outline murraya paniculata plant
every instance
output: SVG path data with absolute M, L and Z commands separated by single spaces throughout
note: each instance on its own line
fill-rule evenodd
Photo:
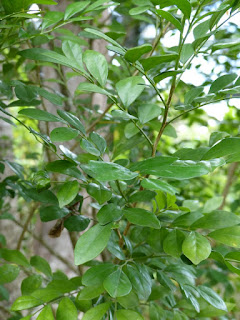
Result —
M 0 183 L 0 224 L 9 228 L 0 227 L 0 310 L 4 315 L 1 319 L 76 320 L 136 320 L 239 319 L 240 231 L 239 173 L 240 149 L 238 100 L 240 92 L 239 61 L 240 35 L 239 14 L 240 0 L 120 0 L 116 2 L 105 0 L 70 1 L 38 0 L 1 0 L 0 27 L 1 66 L 0 75 L 0 119 L 2 128 L 7 128 L 11 134 L 2 132 L 0 168 L 2 176 Z M 64 233 L 69 235 L 73 245 L 74 257 L 70 258 L 63 242 L 60 251 L 48 243 L 51 236 L 56 247 Z M 37 224 L 43 226 L 52 221 L 48 236 L 38 234 Z M 32 246 L 32 241 L 45 248 L 49 255 L 37 255 Z M 219 120 L 217 115 L 223 103 L 228 109 L 223 119 Z M 64 270 L 51 263 L 52 256 L 66 266 Z M 12 232 L 16 241 L 9 243 Z M 21 228 L 21 233 L 15 233 L 16 228 Z M 6 144 L 12 134 L 11 144 Z

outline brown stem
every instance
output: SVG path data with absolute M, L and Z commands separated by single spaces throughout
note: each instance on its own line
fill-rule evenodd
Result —
M 65 264 L 71 270 L 75 272 L 76 272 L 76 269 L 70 264 L 68 260 L 63 257 L 59 254 L 54 251 L 43 239 L 36 235 L 27 228 L 26 231 L 35 239 L 40 243 L 54 256 L 59 260 Z M 15 219 L 14 218 L 13 222 L 22 228 L 24 228 L 24 226 L 20 222 Z
M 39 205 L 39 203 L 35 203 L 35 204 L 31 209 L 29 213 L 28 217 L 24 225 L 23 224 L 23 229 L 21 234 L 18 240 L 17 244 L 16 249 L 19 250 L 21 249 L 21 245 L 24 238 L 24 236 L 28 228 L 28 226 L 35 212 Z
M 220 207 L 219 206 L 219 210 L 222 210 L 224 207 L 226 203 L 226 199 L 233 183 L 236 176 L 235 177 L 235 173 L 239 165 L 239 163 L 237 162 L 235 162 L 231 164 L 229 168 L 226 183 L 223 192 L 222 197 L 223 195 L 223 201 Z

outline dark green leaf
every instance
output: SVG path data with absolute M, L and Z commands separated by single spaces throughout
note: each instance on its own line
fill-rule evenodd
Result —
M 30 118 L 35 119 L 40 121 L 55 122 L 63 122 L 61 119 L 54 115 L 45 111 L 38 109 L 29 108 L 25 108 L 20 111 L 19 112 L 20 115 L 24 115 Z
M 182 26 L 179 20 L 176 18 L 169 12 L 159 9 L 155 11 L 158 12 L 156 13 L 165 19 L 170 22 L 181 32 L 182 32 Z
M 154 82 L 157 83 L 168 77 L 172 77 L 178 75 L 178 74 L 184 72 L 181 70 L 174 71 L 176 70 L 172 71 L 169 71 L 163 72 L 158 75 L 154 77 Z
M 41 207 L 40 210 L 40 217 L 42 222 L 46 222 L 54 220 L 63 218 L 65 216 L 69 213 L 69 210 L 66 208 L 60 208 L 56 206 L 49 206 L 45 207 Z
M 120 220 L 123 214 L 122 210 L 120 210 L 120 208 L 114 204 L 107 204 L 109 205 L 104 205 L 99 211 L 97 214 L 97 218 L 100 224 L 104 225 L 108 223 Z
M 48 277 L 52 277 L 52 272 L 49 263 L 43 258 L 39 256 L 35 255 L 36 256 L 31 257 L 30 263 L 35 269 L 44 274 Z
M 138 115 L 139 121 L 143 124 L 144 124 L 157 117 L 162 114 L 162 109 L 159 105 L 155 104 L 151 104 L 147 103 L 147 104 L 142 105 L 138 107 Z
M 117 270 L 112 273 L 105 279 L 103 283 L 104 287 L 111 297 L 115 298 L 127 295 L 131 291 L 132 287 L 131 283 L 125 273 L 120 269 Z
M 238 151 L 240 147 L 240 138 L 236 137 L 232 137 L 234 138 L 226 138 L 222 140 L 211 148 L 210 148 L 208 152 L 205 153 L 202 159 L 202 160 L 206 160 L 218 158 L 231 155 L 238 153 Z
M 150 44 L 143 44 L 143 45 L 136 47 L 128 49 L 129 50 L 125 53 L 124 58 L 129 61 L 133 63 L 134 62 L 138 60 L 144 54 L 150 51 L 151 51 L 152 47 Z
M 84 53 L 83 60 L 88 70 L 91 74 L 98 82 L 102 87 L 104 87 L 106 83 L 108 75 L 108 64 L 105 57 L 100 53 L 93 50 L 86 50 Z
M 91 140 L 96 146 L 102 155 L 104 153 L 107 147 L 106 141 L 102 136 L 95 132 L 91 132 L 90 134 L 90 138 Z
M 63 110 L 59 110 L 57 111 L 60 117 L 66 121 L 72 126 L 76 129 L 80 131 L 81 133 L 86 134 L 84 127 L 80 120 L 74 115 L 69 112 Z
M 76 94 L 86 91 L 87 92 L 92 92 L 101 94 L 109 96 L 112 96 L 112 94 L 106 90 L 101 88 L 94 84 L 90 83 L 85 83 L 83 82 L 79 84 L 76 91 Z
M 88 194 L 92 196 L 93 198 L 97 200 L 100 205 L 111 199 L 112 195 L 112 192 L 107 188 L 101 185 L 96 184 L 94 183 L 90 183 L 89 185 L 88 183 L 87 190 Z
M 95 266 L 92 267 L 85 272 L 82 278 L 82 281 L 83 285 L 88 286 L 96 286 L 101 285 L 106 277 L 114 271 L 115 267 L 113 264 L 107 263 L 109 264 L 103 264 Z
M 75 180 L 73 181 L 69 181 L 65 183 L 62 185 L 57 193 L 57 196 L 59 203 L 60 208 L 62 208 L 66 205 L 67 205 L 74 200 L 78 193 L 79 189 L 79 185 L 77 181 Z
M 147 269 L 146 266 L 142 265 L 130 266 L 132 265 L 127 265 L 126 274 L 127 272 L 128 277 L 130 280 L 135 291 L 138 296 L 139 300 L 142 300 L 147 301 L 151 293 L 152 281 Z
M 88 226 L 90 222 L 90 219 L 84 216 L 78 215 L 76 216 L 72 216 L 68 218 L 64 221 L 64 226 L 67 230 L 71 232 L 74 231 L 80 232 L 85 230 Z
M 141 63 L 145 71 L 147 71 L 153 68 L 154 68 L 160 64 L 173 61 L 177 59 L 178 58 L 178 54 L 168 54 L 164 55 L 151 57 L 144 59 L 140 60 Z
M 218 294 L 215 293 L 212 289 L 202 285 L 201 285 L 197 287 L 197 289 L 202 298 L 208 302 L 210 304 L 216 308 L 221 310 L 228 311 L 225 303 Z
M 53 129 L 50 134 L 50 139 L 51 137 L 52 142 L 67 141 L 71 140 L 77 137 L 78 135 L 78 131 L 75 129 L 64 127 L 59 127 L 54 129 Z
M 217 78 L 212 84 L 210 88 L 209 93 L 216 93 L 220 90 L 224 88 L 230 84 L 237 78 L 237 74 L 228 74 Z
M 8 283 L 13 281 L 18 277 L 20 270 L 18 266 L 13 264 L 3 264 L 5 265 L 0 266 L 0 284 Z
M 84 74 L 86 74 L 86 72 L 83 66 L 82 57 L 82 51 L 80 46 L 81 45 L 73 41 L 67 40 L 63 42 L 62 48 L 63 52 L 65 55 L 68 62 L 71 66 L 71 67 L 75 68 L 79 70 Z
M 183 232 L 179 230 L 174 230 L 170 232 L 164 240 L 163 244 L 163 248 L 166 253 L 174 257 L 178 258 L 181 256 L 182 252 L 182 244 L 185 238 L 185 236 Z
M 42 277 L 39 275 L 31 275 L 23 280 L 21 285 L 21 289 L 22 295 L 29 295 L 40 287 L 42 283 Z
M 3 248 L 4 249 L 0 249 L 0 254 L 4 260 L 20 265 L 25 267 L 29 267 L 30 265 L 28 261 L 25 257 L 20 251 L 16 250 L 12 250 Z
M 166 182 L 161 180 L 153 179 L 143 179 L 141 183 L 142 187 L 147 188 L 145 189 L 156 190 L 160 190 L 164 192 L 166 192 L 172 195 L 173 195 L 179 192 L 178 191 L 177 189 Z
M 68 20 L 69 19 L 74 15 L 84 10 L 90 3 L 90 1 L 82 1 L 80 2 L 75 2 L 68 5 L 65 11 L 64 20 Z

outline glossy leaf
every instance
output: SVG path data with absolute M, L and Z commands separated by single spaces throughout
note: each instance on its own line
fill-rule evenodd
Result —
M 156 13 L 165 19 L 170 22 L 181 32 L 182 30 L 182 26 L 179 20 L 174 17 L 171 13 L 160 9 L 159 9 L 155 11 L 158 12 Z
M 17 311 L 29 309 L 40 305 L 44 303 L 38 299 L 33 297 L 34 296 L 22 296 L 18 298 L 14 301 L 14 302 L 11 308 L 12 311 Z
M 117 320 L 127 320 L 131 319 L 140 320 L 144 320 L 144 319 L 138 312 L 131 310 L 126 310 L 120 309 L 122 310 L 117 310 L 116 314 L 117 318 Z
M 174 257 L 178 258 L 181 256 L 182 252 L 182 245 L 185 238 L 185 237 L 184 233 L 179 230 L 174 230 L 170 232 L 164 240 L 163 244 L 163 248 L 166 253 Z
M 77 2 L 69 4 L 66 9 L 65 11 L 64 20 L 66 20 L 70 19 L 73 15 L 77 14 L 85 9 L 90 3 L 90 1 L 80 1 L 82 2 Z
M 56 320 L 66 320 L 70 319 L 73 320 L 77 320 L 78 318 L 78 313 L 76 307 L 70 298 L 66 297 L 60 301 L 56 314 Z
M 11 250 L 6 248 L 2 248 L 1 250 L 0 248 L 0 254 L 3 259 L 12 263 L 20 265 L 24 267 L 29 267 L 30 265 L 28 261 L 24 255 L 18 250 Z
M 64 226 L 67 230 L 71 232 L 74 231 L 80 232 L 85 230 L 88 226 L 90 222 L 90 219 L 84 216 L 80 215 L 75 215 L 77 216 L 72 216 L 68 218 L 64 221 Z
M 112 225 L 110 224 L 109 224 L 105 226 L 101 226 L 99 223 L 84 233 L 78 240 L 74 250 L 74 254 L 75 264 L 78 265 L 82 264 L 95 258 L 104 250 L 107 245 L 109 239 L 111 234 L 111 229 Z
M 97 200 L 100 205 L 111 199 L 112 195 L 112 192 L 107 188 L 101 185 L 96 184 L 94 183 L 90 183 L 89 185 L 88 183 L 87 190 L 88 194 L 92 196 L 93 198 Z
M 240 226 L 234 226 L 232 227 L 222 228 L 212 232 L 207 235 L 221 243 L 225 244 L 232 247 L 240 248 Z
M 216 79 L 212 84 L 210 88 L 209 93 L 216 93 L 220 90 L 224 88 L 230 84 L 237 78 L 237 74 L 227 74 L 229 75 L 224 75 Z
M 65 120 L 65 121 L 76 129 L 80 131 L 81 133 L 86 134 L 83 124 L 81 122 L 76 116 L 69 112 L 63 110 L 59 110 L 57 111 L 60 117 Z
M 100 224 L 104 225 L 108 223 L 120 220 L 123 214 L 122 210 L 117 206 L 114 204 L 109 204 L 105 205 L 98 211 L 97 216 L 97 220 L 98 220 Z
M 236 137 L 231 137 L 233 138 L 226 138 L 222 140 L 211 148 L 209 150 L 207 153 L 205 153 L 202 159 L 205 160 L 213 159 L 228 156 L 237 153 L 239 153 L 238 152 L 240 145 L 240 138 Z
M 106 277 L 113 272 L 116 267 L 112 264 L 108 263 L 104 264 L 97 265 L 92 267 L 85 272 L 82 278 L 82 281 L 83 285 L 88 286 L 96 286 L 101 285 Z
M 50 137 L 52 141 L 53 142 L 68 141 L 73 139 L 77 137 L 78 135 L 78 131 L 74 129 L 65 127 L 59 127 L 54 129 L 53 129 L 50 134 Z
M 143 44 L 143 45 L 136 47 L 135 47 L 128 49 L 124 56 L 124 58 L 128 61 L 132 62 L 132 63 L 138 60 L 142 55 L 151 51 L 152 47 L 150 44 Z
M 29 117 L 29 118 L 41 121 L 54 122 L 63 122 L 61 119 L 54 115 L 45 111 L 38 109 L 28 108 L 26 108 L 18 112 L 20 113 L 18 114 L 23 115 Z
M 161 107 L 155 104 L 146 104 L 138 107 L 138 115 L 139 121 L 143 124 L 144 124 L 157 117 L 161 115 L 162 113 L 162 109 Z
M 105 57 L 100 53 L 93 50 L 86 50 L 84 53 L 83 60 L 88 70 L 91 74 L 98 82 L 102 87 L 104 87 L 106 83 L 108 75 L 108 65 Z
M 164 192 L 166 192 L 172 195 L 173 195 L 179 192 L 178 191 L 177 189 L 166 182 L 161 180 L 153 179 L 143 179 L 141 183 L 142 187 L 147 188 L 145 189 L 156 190 L 160 190 Z
M 67 205 L 72 201 L 74 200 L 78 193 L 79 189 L 79 185 L 77 181 L 75 180 L 73 181 L 69 181 L 65 183 L 62 185 L 57 193 L 57 196 L 59 203 L 60 208 L 62 208 L 66 205 Z
M 203 260 L 207 259 L 211 252 L 211 246 L 208 240 L 204 237 L 198 233 L 194 232 L 191 232 L 186 238 L 183 242 L 182 246 L 182 250 L 185 256 L 195 264 L 199 264 Z
M 43 258 L 39 256 L 35 255 L 36 256 L 31 257 L 30 261 L 31 267 L 32 265 L 35 269 L 44 274 L 48 277 L 52 277 L 52 272 L 49 263 Z
M 137 225 L 149 227 L 156 229 L 160 229 L 160 222 L 157 218 L 155 214 L 151 212 L 144 209 L 138 208 L 130 208 L 128 209 L 124 209 L 124 215 L 127 219 L 130 222 Z
M 97 93 L 109 96 L 112 96 L 112 94 L 106 90 L 94 84 L 90 83 L 85 83 L 83 82 L 79 84 L 77 88 L 76 93 L 80 93 L 86 91 L 86 92 L 90 92 Z
M 50 305 L 46 305 L 48 306 L 45 306 L 38 316 L 37 319 L 38 320 L 54 320 L 54 318 L 52 310 Z
M 100 304 L 93 308 L 87 311 L 84 315 L 82 319 L 83 320 L 101 320 L 108 310 L 110 308 L 111 304 L 110 302 L 108 302 Z
M 20 270 L 18 266 L 13 264 L 5 264 L 0 266 L 0 284 L 3 284 L 8 283 L 13 281 L 18 277 Z
M 124 272 L 120 269 L 117 270 L 112 273 L 105 279 L 103 283 L 104 287 L 111 297 L 115 298 L 127 295 L 131 290 L 132 288 L 131 282 L 130 281 Z
M 151 69 L 156 67 L 156 66 L 161 64 L 164 63 L 171 62 L 177 59 L 178 58 L 178 54 L 165 54 L 167 55 L 155 56 L 140 60 L 141 63 L 145 71 L 147 71 Z
M 228 311 L 225 303 L 218 294 L 210 288 L 209 288 L 205 286 L 201 285 L 197 287 L 197 290 L 203 299 L 207 301 L 210 304 L 216 308 L 221 310 Z

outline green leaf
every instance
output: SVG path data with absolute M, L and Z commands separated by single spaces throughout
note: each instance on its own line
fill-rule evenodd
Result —
M 240 248 L 240 226 L 234 226 L 232 227 L 222 228 L 212 232 L 207 235 L 221 243 L 225 244 L 232 247 Z
M 64 221 L 64 226 L 67 230 L 71 232 L 74 231 L 80 232 L 85 230 L 88 226 L 90 222 L 90 219 L 84 216 L 80 215 L 75 215 L 77 216 L 72 216 L 68 218 Z
M 21 289 L 22 295 L 30 295 L 41 286 L 42 282 L 42 277 L 39 275 L 31 275 L 23 280 L 21 285 Z
M 102 136 L 95 132 L 91 132 L 90 134 L 90 138 L 91 140 L 96 146 L 102 155 L 104 153 L 107 147 L 107 145 L 106 141 Z
M 84 315 L 82 319 L 83 320 L 101 320 L 110 307 L 111 305 L 111 303 L 109 302 L 105 303 L 100 304 L 93 308 L 87 311 Z
M 87 165 L 83 167 L 82 165 L 83 170 L 85 171 L 95 178 L 96 180 L 101 181 L 105 181 L 124 180 L 130 180 L 136 177 L 138 174 L 134 173 L 122 166 L 115 163 L 109 162 L 105 162 L 95 161 L 91 160 L 88 165 Z
M 63 19 L 64 13 L 59 11 L 49 11 L 44 15 L 42 23 L 42 30 L 43 30 L 57 23 Z
M 88 230 L 79 238 L 75 247 L 74 254 L 75 264 L 78 265 L 82 264 L 95 258 L 104 250 L 107 245 L 108 242 L 111 234 L 111 229 L 112 225 L 110 224 L 103 226 L 99 224 L 98 224 Z
M 86 189 L 89 195 L 90 195 L 95 199 L 97 200 L 100 205 L 104 203 L 112 198 L 112 193 L 108 188 L 101 185 L 96 184 L 94 183 L 90 183 L 89 185 L 88 183 L 87 189 Z
M 178 75 L 178 74 L 184 72 L 181 70 L 174 71 L 176 70 L 172 71 L 169 71 L 163 72 L 158 75 L 154 77 L 154 82 L 157 83 L 165 79 L 165 78 L 172 77 Z
M 126 272 L 129 279 L 130 280 L 135 291 L 138 296 L 139 300 L 147 301 L 151 293 L 152 283 L 151 277 L 150 277 L 147 269 L 146 266 L 142 265 L 130 266 L 132 265 L 127 265 Z
M 132 194 L 131 195 L 128 200 L 130 203 L 141 202 L 150 202 L 155 198 L 156 194 L 157 193 L 149 190 L 140 190 L 142 191 L 138 191 Z
M 69 112 L 62 110 L 58 110 L 57 112 L 61 118 L 65 120 L 65 121 L 76 129 L 78 130 L 85 135 L 86 134 L 85 129 L 83 125 L 79 119 L 76 116 Z
M 211 147 L 221 140 L 225 138 L 230 136 L 227 132 L 223 132 L 219 131 L 217 132 L 212 132 L 210 136 L 209 143 L 209 147 Z
M 83 66 L 82 55 L 82 51 L 80 46 L 81 45 L 71 40 L 67 40 L 63 42 L 62 47 L 63 52 L 69 62 L 71 66 L 79 70 L 83 73 L 86 74 L 86 72 Z
M 136 8 L 134 8 L 129 10 L 129 14 L 132 15 L 139 15 L 145 12 L 150 9 L 150 6 L 140 6 Z
M 56 314 L 56 320 L 69 320 L 69 319 L 73 320 L 77 320 L 78 318 L 78 312 L 75 306 L 75 305 L 70 298 L 66 297 L 60 301 Z
M 206 160 L 218 158 L 227 156 L 239 153 L 238 151 L 240 147 L 240 138 L 236 137 L 232 137 L 234 138 L 226 138 L 222 140 L 216 144 L 205 153 L 202 159 L 202 160 Z
M 160 229 L 160 222 L 157 218 L 155 214 L 151 212 L 144 209 L 138 208 L 127 208 L 129 209 L 124 209 L 124 215 L 127 219 L 130 222 L 137 225 L 154 228 L 155 229 Z
M 180 58 L 180 60 L 184 65 L 194 54 L 194 49 L 192 44 L 188 43 L 187 43 L 183 45 Z
M 219 208 L 221 205 L 223 201 L 223 196 L 216 196 L 206 201 L 203 208 L 203 212 L 205 213 L 209 213 Z
M 112 97 L 112 94 L 106 90 L 101 88 L 96 85 L 91 83 L 86 83 L 83 82 L 79 84 L 76 90 L 76 94 L 86 91 L 87 92 L 92 92 L 101 94 Z
M 11 310 L 14 311 L 19 311 L 29 309 L 40 305 L 44 303 L 38 299 L 33 297 L 34 296 L 22 296 L 18 298 L 17 298 L 13 304 L 12 305 Z
M 31 266 L 32 266 L 37 270 L 40 272 L 41 272 L 46 275 L 46 276 L 50 278 L 52 277 L 52 272 L 49 263 L 43 258 L 39 256 L 35 255 L 36 256 L 31 257 L 30 262 Z
M 105 34 L 95 29 L 89 28 L 85 28 L 87 29 L 83 29 L 87 32 L 95 35 L 98 36 L 98 37 L 103 39 L 112 44 L 112 45 L 124 50 L 125 52 L 125 50 L 121 45 L 111 38 L 109 37 Z
M 197 290 L 203 299 L 205 300 L 214 307 L 221 310 L 228 311 L 225 303 L 218 294 L 213 291 L 212 289 L 202 285 L 201 285 L 197 287 Z
M 142 173 L 143 174 L 154 174 L 156 169 L 157 169 L 162 166 L 169 166 L 179 158 L 169 157 L 165 157 L 161 156 L 159 157 L 149 158 L 145 160 L 135 163 L 131 166 L 131 170 L 134 171 L 138 171 Z
M 163 244 L 163 248 L 166 253 L 174 257 L 178 258 L 181 256 L 182 252 L 182 244 L 185 238 L 185 236 L 183 232 L 179 230 L 174 230 L 170 232 L 164 240 Z
M 166 182 L 161 180 L 153 179 L 143 179 L 140 185 L 146 189 L 155 190 L 160 190 L 164 192 L 166 192 L 172 195 L 173 195 L 179 192 L 178 191 L 177 189 Z
M 115 118 L 119 118 L 123 120 L 127 121 L 131 119 L 133 119 L 137 120 L 137 118 L 133 116 L 128 113 L 121 110 L 113 110 L 111 113 L 111 115 Z
M 132 63 L 138 60 L 144 54 L 151 51 L 152 47 L 150 44 L 143 44 L 143 45 L 136 47 L 135 47 L 128 49 L 124 56 L 124 58 L 128 61 L 132 62 Z
M 98 297 L 104 292 L 104 289 L 102 285 L 103 284 L 95 286 L 88 286 L 83 288 L 78 294 L 77 299 L 80 300 L 91 300 Z
M 179 20 L 174 17 L 174 15 L 173 15 L 169 12 L 159 9 L 155 11 L 158 12 L 156 13 L 165 19 L 170 22 L 181 32 L 182 32 L 182 26 Z
M 40 313 L 37 318 L 37 320 L 54 320 L 54 318 L 51 306 L 49 305 L 48 305 L 44 307 Z
M 102 87 L 104 87 L 106 83 L 108 75 L 108 64 L 105 57 L 100 53 L 93 50 L 86 50 L 83 56 L 83 60 L 88 70 L 91 74 L 98 82 Z
M 196 97 L 197 97 L 203 92 L 204 88 L 205 87 L 195 87 L 193 88 L 185 94 L 184 99 L 184 104 L 187 105 L 192 103 Z
M 84 10 L 90 3 L 90 1 L 82 1 L 80 2 L 75 2 L 68 5 L 65 11 L 64 20 L 68 20 L 69 19 L 74 15 Z
M 210 26 L 209 24 L 210 20 L 207 20 L 199 24 L 194 28 L 193 33 L 195 40 L 201 38 L 205 37 L 205 36 L 208 32 L 209 30 L 210 32 Z M 210 34 L 209 35 L 210 37 Z
M 170 0 L 170 2 L 178 7 L 186 17 L 188 19 L 190 19 L 191 11 L 191 5 L 189 1 L 187 0 Z
M 198 233 L 194 232 L 190 232 L 186 238 L 183 242 L 182 247 L 183 254 L 196 265 L 200 263 L 202 261 L 208 258 L 211 252 L 211 246 L 208 240 L 204 237 Z
M 56 122 L 63 122 L 61 119 L 54 115 L 45 111 L 38 109 L 29 108 L 25 108 L 25 109 L 20 110 L 18 114 L 26 116 L 32 119 L 39 120 L 39 121 Z
M 0 267 L 0 284 L 3 284 L 8 283 L 13 281 L 18 277 L 20 270 L 18 266 L 13 264 L 5 264 L 1 266 Z
M 148 104 L 140 105 L 138 108 L 138 115 L 139 121 L 143 124 L 144 124 L 157 117 L 162 114 L 162 109 L 159 105 L 155 104 L 151 104 L 147 103 Z
M 118 269 L 112 273 L 105 279 L 103 283 L 104 287 L 111 297 L 115 298 L 118 297 L 124 296 L 130 293 L 132 286 L 130 281 L 126 275 L 122 270 L 123 269 Z
M 117 320 L 128 320 L 132 319 L 137 320 L 144 320 L 144 318 L 137 312 L 132 310 L 128 310 L 120 309 L 122 310 L 117 310 L 116 314 L 117 318 Z
M 178 54 L 168 54 L 164 55 L 151 57 L 144 59 L 140 60 L 141 63 L 145 71 L 147 71 L 163 63 L 171 62 L 176 60 L 178 58 Z
M 216 93 L 220 90 L 224 88 L 230 84 L 237 78 L 237 74 L 228 74 L 217 78 L 212 84 L 210 88 L 209 93 Z
M 73 181 L 69 181 L 65 183 L 62 185 L 57 193 L 57 196 L 59 203 L 60 208 L 62 208 L 66 205 L 67 205 L 74 200 L 78 193 L 79 189 L 79 185 L 77 181 L 75 180 Z
M 31 101 L 36 99 L 37 94 L 34 89 L 30 87 L 22 84 L 18 84 L 20 85 L 16 85 L 15 89 L 15 93 L 17 97 L 18 98 L 27 102 L 31 102 Z
M 42 61 L 46 62 L 50 62 L 59 64 L 72 68 L 71 60 L 70 62 L 69 59 L 64 56 L 53 51 L 41 48 L 33 48 L 31 49 L 27 49 L 20 52 L 18 53 L 22 56 L 27 59 L 34 60 Z
M 42 207 L 40 209 L 40 218 L 42 222 L 46 222 L 63 218 L 65 216 L 69 213 L 69 210 L 66 208 L 60 208 L 57 206 L 56 206 L 50 205 L 52 206 Z
M 100 156 L 101 153 L 100 152 L 95 146 L 94 144 L 89 141 L 85 139 L 82 139 L 80 145 L 82 149 L 91 154 L 96 156 Z
M 25 267 L 29 267 L 30 265 L 28 261 L 25 257 L 20 251 L 16 250 L 12 250 L 5 248 L 1 249 L 0 248 L 0 253 L 1 257 L 5 260 Z
M 218 229 L 226 227 L 230 227 L 236 225 L 240 223 L 240 217 L 235 214 L 231 212 L 216 210 L 217 211 L 213 211 L 210 213 L 206 214 L 201 218 L 194 222 L 191 226 L 191 228 L 212 229 Z
M 100 224 L 104 225 L 108 223 L 120 220 L 123 214 L 123 213 L 117 205 L 113 204 L 107 204 L 109 205 L 105 205 L 98 211 L 97 216 L 97 220 L 98 220 Z
M 125 107 L 129 107 L 140 95 L 144 89 L 145 87 L 145 81 L 139 76 L 135 76 L 133 77 L 129 77 L 119 81 L 116 85 L 116 89 L 119 96 L 122 102 Z
M 82 278 L 82 281 L 83 285 L 88 286 L 96 286 L 101 285 L 106 277 L 113 272 L 116 267 L 115 265 L 108 263 L 104 264 L 102 264 L 94 266 L 87 270 L 84 274 Z
M 79 133 L 78 132 L 77 130 L 71 128 L 63 127 L 60 127 L 53 129 L 50 134 L 50 139 L 51 137 L 52 142 L 67 141 L 71 140 L 77 137 Z

